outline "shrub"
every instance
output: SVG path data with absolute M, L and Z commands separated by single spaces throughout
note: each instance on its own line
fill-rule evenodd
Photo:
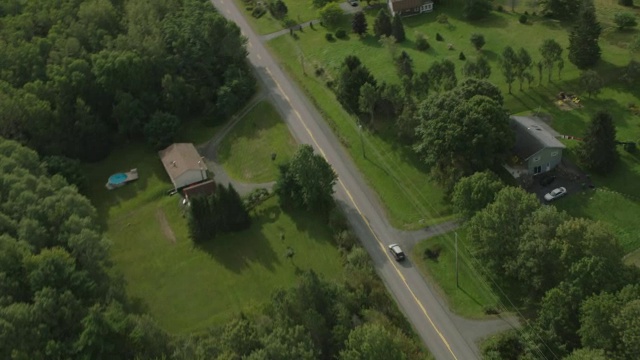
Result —
M 257 7 L 252 10 L 252 16 L 255 18 L 259 18 L 263 16 L 266 12 L 266 10 L 264 7 L 260 6 Z
M 463 52 L 460 52 L 459 56 L 459 60 L 464 60 L 462 61 L 466 60 L 466 57 Z
M 314 71 L 315 75 L 319 77 L 323 75 L 324 75 L 324 68 L 321 66 L 317 66 Z
M 347 34 L 345 30 L 343 29 L 338 29 L 335 33 L 335 37 L 341 39 L 342 39 L 346 38 Z
M 497 7 L 497 11 L 500 12 L 504 12 L 504 9 L 502 5 L 498 5 Z
M 637 22 L 634 14 L 630 12 L 617 12 L 614 16 L 614 21 L 619 29 L 621 30 L 625 28 L 628 28 L 637 26 Z
M 252 12 L 254 8 L 253 6 L 248 6 L 244 9 L 247 11 L 248 11 Z
M 337 245 L 342 248 L 348 251 L 352 249 L 355 244 L 356 246 L 357 239 L 351 230 L 347 229 L 348 230 L 343 230 L 334 234 L 334 239 Z
M 534 11 L 532 14 L 532 16 L 537 16 L 537 12 Z
M 634 6 L 634 1 L 632 0 L 619 0 L 618 3 L 623 6 L 632 7 Z
M 446 14 L 442 13 L 441 14 L 437 16 L 437 22 L 443 24 L 447 24 L 448 22 L 448 16 Z
M 485 44 L 485 39 L 483 35 L 479 33 L 473 33 L 470 38 L 470 42 L 472 43 L 476 50 L 481 50 L 482 48 Z
M 329 41 L 334 41 L 334 38 L 332 33 L 326 33 L 325 36 L 326 40 Z
M 442 249 L 441 245 L 437 244 L 434 245 L 425 249 L 424 254 L 424 258 L 430 260 L 437 261 L 442 250 Z
M 438 33 L 436 35 L 436 41 L 442 41 L 444 40 L 442 36 Z
M 524 15 L 528 15 L 527 16 L 529 15 L 528 11 L 525 10 Z
M 425 51 L 429 49 L 430 47 L 430 45 L 424 35 L 420 34 L 420 35 L 416 37 L 416 49 L 420 51 Z
M 281 0 L 274 0 L 269 2 L 268 7 L 269 7 L 269 11 L 273 17 L 277 19 L 281 19 L 285 17 L 288 12 L 288 9 L 285 3 Z
M 524 14 L 519 17 L 519 22 L 522 24 L 526 24 L 528 20 L 528 19 L 527 15 L 524 15 Z

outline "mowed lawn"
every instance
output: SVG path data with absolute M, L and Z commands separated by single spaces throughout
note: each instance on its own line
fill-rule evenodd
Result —
M 461 228 L 458 232 L 458 287 L 456 283 L 455 232 L 451 232 L 423 241 L 416 245 L 412 251 L 412 261 L 417 264 L 425 276 L 434 280 L 438 285 L 440 290 L 445 296 L 452 311 L 462 316 L 470 318 L 480 318 L 487 317 L 484 310 L 491 309 L 499 309 L 499 299 L 494 293 L 489 284 L 479 272 L 478 263 L 474 261 L 468 250 L 467 231 Z M 440 249 L 439 257 L 435 260 L 430 259 L 425 256 L 426 249 Z
M 283 29 L 287 20 L 295 24 L 301 23 L 318 18 L 318 9 L 315 8 L 311 0 L 283 0 L 288 9 L 288 13 L 284 19 L 279 20 L 273 17 L 268 11 L 259 18 L 252 17 L 252 12 L 255 6 L 242 0 L 234 0 L 236 4 L 251 25 L 257 33 L 262 35 L 272 33 Z M 266 5 L 268 1 L 261 1 Z
M 234 179 L 248 183 L 262 183 L 276 180 L 278 173 L 278 164 L 289 160 L 297 148 L 297 144 L 279 115 L 272 105 L 266 101 L 262 101 L 248 112 L 223 140 L 218 149 L 218 159 L 227 171 Z M 276 153 L 276 161 L 271 160 L 272 153 Z
M 173 333 L 184 333 L 202 330 L 209 326 L 223 323 L 240 311 L 249 312 L 267 301 L 274 290 L 290 286 L 295 280 L 297 271 L 311 269 L 329 279 L 340 279 L 343 275 L 341 257 L 323 220 L 312 214 L 301 213 L 296 215 L 281 212 L 274 197 L 256 210 L 252 227 L 244 232 L 220 236 L 204 247 L 194 247 L 188 236 L 186 221 L 179 207 L 179 197 L 165 195 L 172 187 L 156 153 L 142 144 L 133 143 L 117 148 L 106 160 L 85 166 L 89 182 L 88 196 L 97 208 L 106 236 L 111 242 L 111 252 L 116 271 L 125 277 L 128 294 L 143 301 L 149 312 L 162 327 Z M 110 192 L 103 187 L 110 174 L 138 167 L 140 180 Z M 292 261 L 285 258 L 288 245 L 296 252 Z
M 578 80 L 579 70 L 568 61 L 568 27 L 554 20 L 530 16 L 528 24 L 519 24 L 520 13 L 494 12 L 486 19 L 473 22 L 464 21 L 461 13 L 462 1 L 437 4 L 435 12 L 403 19 L 408 40 L 399 45 L 398 51 L 405 51 L 412 57 L 416 72 L 427 70 L 434 61 L 449 59 L 455 63 L 459 81 L 463 78 L 461 72 L 464 62 L 457 58 L 462 51 L 469 61 L 484 55 L 492 65 L 492 74 L 489 80 L 503 90 L 506 107 L 513 113 L 530 113 L 537 110 L 552 117 L 551 125 L 562 134 L 582 136 L 592 115 L 599 110 L 605 109 L 613 113 L 620 141 L 640 141 L 640 118 L 629 111 L 628 104 L 640 105 L 640 88 L 624 85 L 619 80 L 621 70 L 631 59 L 627 46 L 638 30 L 620 32 L 613 27 L 613 12 L 629 10 L 612 2 L 596 0 L 604 30 L 600 42 L 603 58 L 596 68 L 609 87 L 591 99 L 582 93 Z M 391 55 L 371 33 L 376 10 L 366 12 L 369 25 L 369 34 L 363 38 L 351 33 L 347 39 L 328 42 L 324 36 L 326 32 L 335 32 L 335 28 L 297 33 L 297 40 L 287 35 L 272 40 L 269 44 L 272 51 L 321 109 L 339 137 L 382 200 L 393 224 L 398 227 L 410 228 L 451 218 L 450 208 L 442 201 L 442 190 L 433 182 L 410 149 L 399 146 L 393 137 L 394 123 L 379 119 L 373 135 L 365 132 L 364 138 L 367 160 L 362 157 L 356 120 L 342 109 L 325 83 L 336 78 L 343 59 L 348 55 L 357 55 L 379 82 L 400 83 Z M 536 78 L 531 87 L 525 83 L 521 92 L 517 80 L 513 85 L 513 94 L 509 94 L 503 77 L 498 67 L 499 55 L 506 45 L 527 48 L 535 63 L 540 60 L 539 47 L 546 38 L 556 39 L 563 47 L 564 68 L 559 79 L 557 66 L 553 69 L 551 82 L 547 81 L 548 73 L 544 68 L 542 81 L 539 85 L 537 68 L 531 69 Z M 593 176 L 598 186 L 605 186 L 631 195 L 640 196 L 640 189 L 630 180 L 640 177 L 640 160 L 635 156 L 623 154 L 621 163 L 615 173 L 605 177 Z M 553 102 L 560 91 L 580 93 L 584 108 L 562 112 Z M 487 43 L 480 52 L 475 50 L 469 40 L 471 33 L 483 33 Z M 415 50 L 416 32 L 426 35 L 431 47 L 426 53 Z M 436 17 L 443 13 L 449 16 L 448 24 L 437 23 Z M 328 75 L 312 76 L 320 67 Z M 342 28 L 349 30 L 349 20 L 346 16 Z M 444 41 L 435 41 L 437 32 L 443 36 Z M 301 54 L 305 60 L 301 62 L 299 57 L 290 54 Z M 447 50 L 448 44 L 452 44 L 455 50 Z

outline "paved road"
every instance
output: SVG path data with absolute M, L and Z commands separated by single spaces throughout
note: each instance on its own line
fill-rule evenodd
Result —
M 263 45 L 260 38 L 248 24 L 232 0 L 210 0 L 223 15 L 237 23 L 248 40 L 249 60 L 272 101 L 283 117 L 295 138 L 301 143 L 311 144 L 333 167 L 339 177 L 336 193 L 336 199 L 346 212 L 348 218 L 364 247 L 368 251 L 379 274 L 403 311 L 436 359 L 456 359 L 463 360 L 480 358 L 479 353 L 474 341 L 486 328 L 497 329 L 510 327 L 505 321 L 498 324 L 480 323 L 462 319 L 452 314 L 433 288 L 425 282 L 418 270 L 409 260 L 399 264 L 392 260 L 386 248 L 388 244 L 401 241 L 400 233 L 387 222 L 377 198 L 320 114 L 294 82 L 289 79 Z

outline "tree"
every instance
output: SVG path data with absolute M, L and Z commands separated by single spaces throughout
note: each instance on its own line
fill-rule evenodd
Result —
M 476 50 L 480 51 L 485 44 L 485 40 L 484 35 L 483 35 L 479 33 L 473 33 L 470 38 L 471 43 L 472 43 Z
M 345 109 L 353 113 L 358 112 L 358 107 L 361 87 L 366 83 L 369 83 L 375 87 L 377 83 L 369 71 L 356 56 L 350 55 L 344 58 L 336 86 L 336 97 Z
M 379 98 L 379 94 L 377 90 L 373 85 L 369 83 L 365 83 L 360 89 L 359 104 L 359 108 L 361 112 L 370 114 L 370 121 L 373 123 L 375 106 Z
M 521 92 L 523 83 L 530 75 L 529 71 L 532 66 L 532 61 L 531 57 L 528 52 L 524 48 L 520 48 L 517 54 L 517 62 L 515 68 L 516 77 L 517 77 L 519 81 L 520 88 Z
M 148 143 L 156 150 L 164 148 L 172 143 L 173 139 L 179 128 L 180 122 L 178 118 L 171 114 L 160 112 L 156 112 L 151 118 L 151 120 L 144 126 L 144 132 Z
M 405 78 L 411 79 L 413 76 L 413 61 L 411 57 L 404 51 L 402 51 L 399 57 L 395 59 L 398 74 L 400 78 Z
M 313 6 L 319 9 L 322 8 L 329 3 L 330 3 L 330 0 L 312 0 L 312 4 L 315 5 Z
M 420 123 L 416 129 L 418 140 L 413 148 L 439 181 L 451 190 L 460 177 L 501 164 L 513 142 L 513 135 L 508 124 L 508 117 L 501 104 L 495 100 L 483 95 L 473 95 L 473 90 L 467 94 L 471 97 L 467 99 L 457 94 L 462 90 L 451 92 L 444 92 L 435 97 L 431 97 L 421 104 L 418 113 Z
M 363 12 L 359 10 L 354 16 L 352 20 L 352 28 L 353 32 L 361 36 L 363 36 L 367 31 L 367 23 L 366 18 Z
M 563 360 L 608 360 L 604 351 L 600 349 L 587 348 L 583 348 L 574 351 L 568 356 L 563 358 Z
M 512 83 L 516 80 L 518 67 L 519 67 L 519 59 L 517 55 L 513 49 L 509 46 L 504 48 L 504 49 L 501 55 L 499 63 L 502 72 L 508 85 L 508 91 L 511 95 L 511 89 Z
M 523 189 L 512 187 L 505 187 L 496 194 L 494 202 L 478 212 L 468 223 L 469 236 L 472 240 L 473 252 L 483 263 L 493 276 L 497 278 L 500 284 L 506 284 L 515 279 L 512 273 L 508 272 L 517 258 L 518 252 L 518 243 L 524 231 L 523 225 L 531 215 L 541 206 L 535 195 L 528 193 Z
M 283 19 L 287 14 L 288 13 L 288 9 L 285 3 L 281 0 L 271 0 L 268 5 L 269 11 L 274 18 L 279 19 Z
M 614 16 L 614 21 L 617 26 L 619 30 L 624 30 L 623 29 L 637 26 L 637 22 L 636 18 L 634 14 L 630 12 L 617 12 Z
M 406 360 L 408 351 L 404 348 L 403 344 L 406 340 L 398 338 L 404 335 L 400 335 L 396 329 L 388 329 L 384 326 L 374 323 L 368 323 L 360 326 L 352 330 L 346 343 L 346 347 L 340 354 L 339 360 Z
M 395 61 L 398 49 L 398 45 L 396 40 L 395 37 L 391 35 L 392 36 L 381 35 L 379 39 L 379 43 L 386 49 L 387 49 L 391 57 L 391 59 Z
M 600 91 L 604 84 L 602 79 L 596 71 L 592 70 L 586 70 L 581 73 L 579 80 L 580 85 L 587 93 L 590 98 L 593 95 L 597 95 Z
M 467 0 L 463 9 L 465 17 L 469 20 L 478 20 L 484 18 L 489 15 L 492 9 L 491 1 L 486 0 Z
M 600 173 L 605 174 L 613 169 L 618 161 L 619 155 L 616 148 L 616 132 L 612 117 L 608 112 L 600 111 L 594 115 L 590 123 L 583 140 L 579 145 L 577 153 L 579 161 L 584 168 Z
M 43 161 L 46 165 L 48 173 L 52 176 L 58 174 L 64 177 L 68 183 L 76 186 L 81 193 L 85 189 L 87 180 L 85 174 L 81 168 L 81 164 L 79 160 L 75 159 L 71 159 L 63 156 L 48 156 L 43 159 Z
M 319 15 L 322 22 L 328 27 L 334 27 L 338 26 L 343 16 L 343 11 L 337 3 L 333 2 L 329 2 L 320 9 Z
M 583 5 L 573 29 L 569 37 L 569 60 L 580 69 L 583 70 L 592 66 L 600 60 L 601 52 L 598 42 L 602 29 L 596 18 L 594 5 L 587 0 Z
M 381 9 L 378 13 L 374 22 L 374 33 L 376 37 L 387 36 L 391 36 L 393 33 L 393 29 L 390 17 L 385 9 Z
M 455 186 L 452 195 L 452 203 L 455 211 L 467 219 L 471 218 L 474 214 L 484 208 L 494 200 L 496 194 L 505 186 L 499 178 L 493 173 L 488 170 L 483 172 L 477 172 L 470 176 L 460 179 Z
M 545 39 L 539 50 L 543 58 L 543 64 L 549 71 L 548 76 L 548 80 L 550 83 L 554 63 L 561 58 L 562 50 L 561 46 L 553 39 Z
M 462 73 L 466 76 L 470 78 L 483 79 L 488 79 L 491 74 L 491 68 L 488 62 L 485 57 L 481 56 L 475 61 L 467 61 L 462 69 Z
M 524 352 L 524 345 L 518 333 L 514 330 L 507 330 L 509 331 L 502 332 L 492 336 L 486 341 L 483 343 L 481 351 L 484 359 L 494 360 L 503 359 L 519 359 Z
M 310 210 L 327 210 L 332 202 L 333 188 L 337 180 L 337 175 L 323 157 L 313 153 L 312 147 L 308 145 L 301 145 L 289 162 L 280 165 L 280 174 L 276 184 L 275 192 L 280 198 L 281 203 Z
M 396 41 L 400 43 L 404 41 L 406 38 L 404 27 L 400 14 L 395 14 L 393 17 L 392 26 L 392 30 L 391 34 L 394 38 L 395 36 Z
M 429 68 L 427 72 L 428 76 L 430 80 L 430 88 L 437 91 L 444 90 L 446 91 L 451 90 L 456 87 L 457 83 L 457 79 L 455 71 L 455 67 L 454 63 L 447 59 L 442 59 L 444 60 L 433 62 Z

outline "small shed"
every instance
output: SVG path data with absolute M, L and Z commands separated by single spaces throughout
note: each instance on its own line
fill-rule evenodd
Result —
M 165 149 L 158 152 L 160 159 L 176 190 L 183 188 L 192 184 L 204 181 L 208 179 L 207 171 L 207 167 L 203 159 L 194 146 L 190 143 L 174 143 Z
M 537 120 L 533 118 L 524 116 L 510 116 L 510 125 L 516 136 L 514 152 L 524 163 L 529 174 L 535 175 L 549 171 L 557 166 L 561 162 L 563 149 L 565 149 L 565 145 L 561 142 L 544 126 Z

